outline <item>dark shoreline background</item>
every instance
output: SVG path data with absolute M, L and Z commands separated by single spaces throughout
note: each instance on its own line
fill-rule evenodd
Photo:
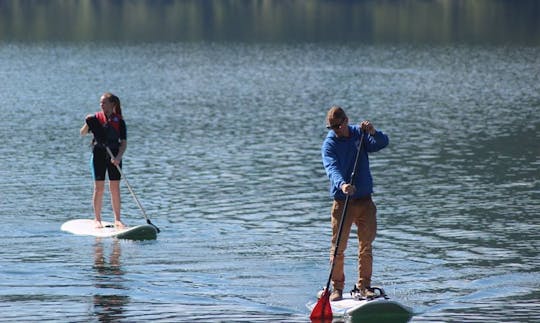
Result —
M 476 44 L 507 44 L 540 46 L 540 2 L 533 0 L 510 1 L 506 0 L 372 1 L 301 1 L 285 0 L 279 1 L 249 0 L 125 1 L 57 1 L 10 0 L 0 2 L 0 41 L 138 41 L 149 42 L 224 41 L 251 42 L 345 42 L 375 44 L 379 43 Z

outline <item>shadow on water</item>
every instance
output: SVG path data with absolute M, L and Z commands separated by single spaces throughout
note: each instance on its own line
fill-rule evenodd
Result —
M 105 249 L 104 242 L 100 239 L 96 239 L 94 246 L 94 262 L 93 269 L 95 270 L 94 277 L 94 286 L 98 291 L 93 297 L 93 315 L 101 322 L 113 322 L 125 319 L 124 310 L 130 300 L 129 296 L 122 294 L 126 289 L 123 283 L 123 278 L 124 272 L 121 267 L 121 246 L 119 240 L 113 239 L 109 256 Z

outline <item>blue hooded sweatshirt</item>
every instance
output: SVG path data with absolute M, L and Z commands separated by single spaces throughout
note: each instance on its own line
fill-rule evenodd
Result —
M 361 132 L 359 125 L 348 125 L 350 136 L 347 138 L 339 138 L 332 129 L 330 130 L 322 145 L 322 158 L 323 164 L 330 181 L 330 196 L 338 200 L 343 200 L 347 197 L 341 190 L 342 184 L 350 182 L 358 146 L 360 142 Z M 373 193 L 373 183 L 369 165 L 368 153 L 379 151 L 388 145 L 389 141 L 388 136 L 377 130 L 373 136 L 366 133 L 364 136 L 362 150 L 359 157 L 359 162 L 354 185 L 357 188 L 355 194 L 350 197 L 359 198 L 367 196 Z

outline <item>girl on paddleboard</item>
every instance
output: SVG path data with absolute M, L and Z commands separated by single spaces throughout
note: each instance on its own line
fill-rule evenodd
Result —
M 116 228 L 124 228 L 125 226 L 121 221 L 121 217 L 120 212 L 121 208 L 120 185 L 121 174 L 117 167 L 122 167 L 122 157 L 126 150 L 127 146 L 127 133 L 125 121 L 123 120 L 120 100 L 116 95 L 107 92 L 102 95 L 100 99 L 100 104 L 101 110 L 92 115 L 88 115 L 83 126 L 80 130 L 81 135 L 85 135 L 89 132 L 93 133 L 94 137 L 92 141 L 92 171 L 94 179 L 93 204 L 95 219 L 94 217 L 96 227 L 101 228 L 101 213 L 105 181 L 105 174 L 108 173 L 109 183 L 109 188 L 111 196 L 111 202 L 115 220 L 114 223 Z M 107 150 L 108 148 L 114 157 L 110 156 Z

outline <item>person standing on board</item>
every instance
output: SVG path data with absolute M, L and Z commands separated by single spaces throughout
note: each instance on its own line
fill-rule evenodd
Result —
M 334 201 L 331 210 L 332 240 L 331 255 L 334 255 L 339 226 L 345 203 L 346 195 L 349 195 L 349 203 L 342 230 L 340 243 L 336 258 L 330 260 L 335 262 L 331 277 L 333 290 L 330 296 L 330 301 L 336 301 L 342 299 L 345 281 L 344 268 L 344 254 L 353 222 L 357 226 L 359 247 L 358 256 L 358 279 L 355 287 L 363 297 L 371 297 L 375 295 L 371 289 L 371 283 L 373 259 L 372 252 L 372 243 L 375 239 L 377 227 L 376 218 L 376 207 L 371 197 L 373 190 L 373 184 L 369 164 L 368 153 L 379 151 L 388 145 L 389 141 L 388 136 L 382 132 L 375 129 L 371 121 L 363 121 L 358 125 L 349 125 L 349 120 L 344 110 L 338 106 L 332 106 L 328 112 L 326 120 L 328 132 L 322 146 L 322 160 L 326 173 L 330 180 L 330 194 Z M 357 174 L 354 183 L 349 183 L 362 133 L 364 134 L 357 170 Z
M 120 100 L 116 95 L 107 92 L 102 95 L 100 99 L 100 103 L 101 111 L 97 112 L 93 115 L 88 115 L 83 126 L 80 130 L 81 135 L 85 135 L 89 132 L 93 133 L 94 137 L 92 141 L 92 171 L 94 179 L 93 204 L 95 219 L 95 224 L 97 228 L 103 227 L 101 223 L 101 213 L 103 201 L 103 195 L 105 187 L 105 174 L 108 173 L 111 202 L 115 220 L 114 224 L 116 228 L 124 228 L 125 226 L 122 222 L 120 213 L 121 207 L 120 184 L 121 175 L 117 167 L 122 167 L 122 159 L 127 147 L 127 133 L 125 121 L 123 120 Z M 115 158 L 111 158 L 107 152 L 106 147 L 110 149 Z

